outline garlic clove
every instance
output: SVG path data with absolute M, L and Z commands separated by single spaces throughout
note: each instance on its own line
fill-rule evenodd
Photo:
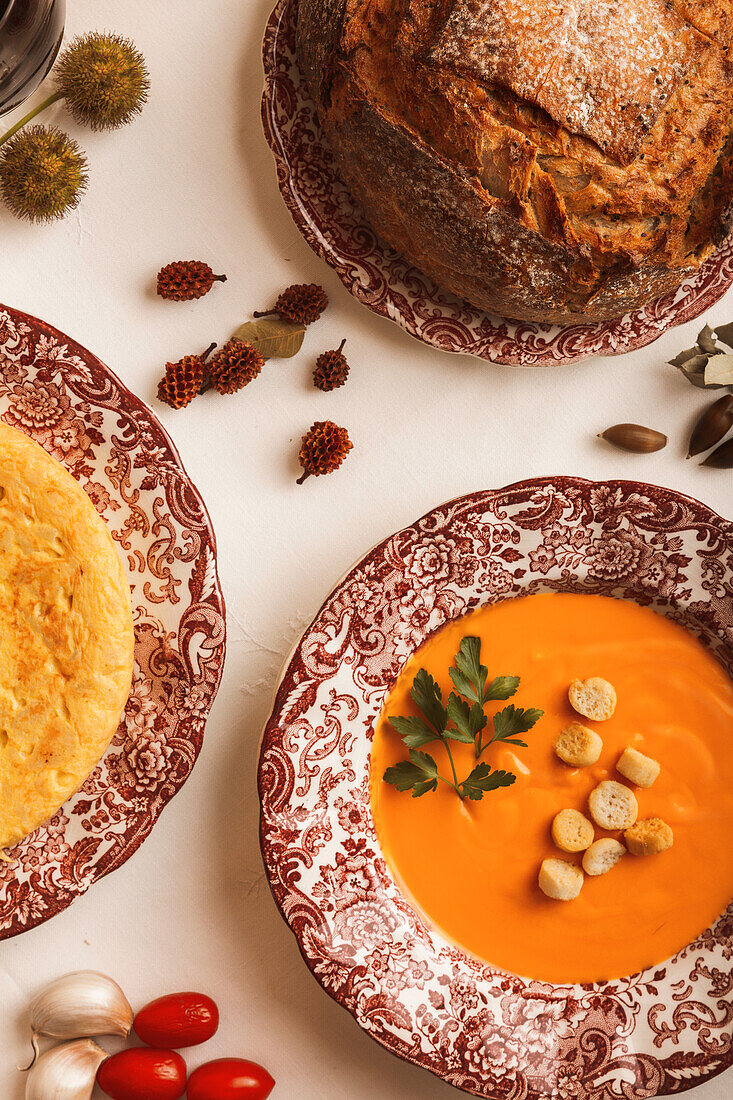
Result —
M 79 1039 L 52 1048 L 43 1053 L 29 1072 L 26 1083 L 25 1100 L 90 1100 L 93 1092 L 98 1068 L 108 1056 L 106 1052 L 90 1039 Z
M 35 1035 L 42 1035 L 60 1039 L 72 1039 L 104 1035 L 116 1035 L 127 1037 L 132 1029 L 133 1011 L 120 986 L 106 975 L 93 971 L 77 971 L 55 979 L 32 1000 L 30 1008 L 31 1026 Z

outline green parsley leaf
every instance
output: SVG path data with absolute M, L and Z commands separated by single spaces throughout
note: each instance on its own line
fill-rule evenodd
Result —
M 487 719 L 482 707 L 478 704 L 469 707 L 468 703 L 455 693 L 451 693 L 448 702 L 448 715 L 463 736 L 459 737 L 454 736 L 456 731 L 446 731 L 446 736 L 452 736 L 452 739 L 469 743 L 473 741 L 478 733 L 487 725 Z
M 506 699 L 516 693 L 520 680 L 515 676 L 497 676 L 486 686 L 489 671 L 480 662 L 480 638 L 468 636 L 463 638 L 449 673 L 456 690 L 450 694 L 446 706 L 439 685 L 425 669 L 419 669 L 413 680 L 410 696 L 422 715 L 389 717 L 389 721 L 408 747 L 409 760 L 403 760 L 385 770 L 383 779 L 401 791 L 411 790 L 414 798 L 436 789 L 439 781 L 445 782 L 463 799 L 481 800 L 485 792 L 513 784 L 517 778 L 512 772 L 494 771 L 484 762 L 476 764 L 466 780 L 459 782 L 451 742 L 473 745 L 475 760 L 495 741 L 526 748 L 527 744 L 519 735 L 530 729 L 543 714 L 542 710 L 517 708 L 511 704 L 494 715 L 491 739 L 484 745 L 482 734 L 490 722 L 483 709 L 487 702 Z M 443 743 L 450 765 L 450 777 L 440 774 L 434 757 L 419 750 L 425 745 L 437 740 Z
M 447 712 L 442 702 L 442 696 L 439 686 L 425 669 L 420 669 L 414 678 L 411 693 L 412 699 L 430 724 L 440 733 L 444 732 L 448 719 Z
M 438 735 L 423 719 L 417 716 L 404 717 L 397 716 L 388 718 L 391 725 L 397 730 L 405 744 L 412 748 L 420 748 L 424 745 L 437 739 Z
M 409 753 L 410 760 L 401 762 L 386 769 L 383 777 L 385 781 L 396 787 L 400 791 L 412 790 L 412 797 L 419 797 L 428 792 L 437 789 L 438 771 L 435 760 L 428 754 L 411 749 Z
M 481 700 L 488 673 L 487 668 L 480 663 L 480 654 L 481 642 L 478 637 L 468 636 L 462 639 L 459 650 L 454 659 L 455 669 L 448 670 L 452 679 L 459 692 L 467 698 L 478 704 Z
M 476 691 L 468 677 L 461 671 L 455 668 L 449 668 L 449 674 L 454 685 L 457 690 L 461 695 L 475 703 L 480 701 Z
M 520 678 L 516 676 L 501 676 L 493 679 L 483 692 L 483 702 L 487 702 L 491 700 L 506 700 L 516 693 L 520 682 Z
M 492 771 L 488 763 L 482 762 L 477 764 L 467 778 L 460 785 L 462 797 L 466 797 L 472 800 L 480 800 L 485 792 L 512 785 L 515 781 L 516 777 L 513 773 L 504 771 Z
M 494 733 L 490 743 L 497 742 L 506 742 L 513 743 L 509 740 L 531 729 L 543 714 L 543 711 L 535 708 L 523 709 L 510 704 L 497 713 L 493 719 Z M 518 742 L 525 747 L 524 742 Z

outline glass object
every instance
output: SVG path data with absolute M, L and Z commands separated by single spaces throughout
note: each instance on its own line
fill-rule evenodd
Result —
M 0 115 L 10 111 L 34 92 L 51 69 L 60 47 L 64 28 L 65 0 L 0 0 Z

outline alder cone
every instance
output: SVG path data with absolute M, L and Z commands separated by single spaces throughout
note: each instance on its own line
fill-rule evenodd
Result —
M 166 363 L 165 374 L 158 386 L 158 399 L 174 409 L 179 409 L 188 405 L 199 393 L 203 383 L 206 368 L 202 356 L 187 356 L 179 361 Z
M 175 261 L 160 269 L 157 278 L 157 294 L 167 300 L 182 301 L 199 299 L 210 291 L 215 281 L 226 281 L 226 275 L 215 275 L 210 266 L 202 261 Z
M 349 438 L 348 431 L 331 421 L 315 422 L 303 437 L 299 455 L 299 460 L 304 472 L 299 480 L 299 484 L 311 475 L 319 476 L 331 473 L 339 467 L 353 446 Z

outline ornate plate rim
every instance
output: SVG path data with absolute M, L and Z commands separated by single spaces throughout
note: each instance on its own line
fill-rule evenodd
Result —
M 555 333 L 546 345 L 535 349 L 505 333 L 500 337 L 507 351 L 493 347 L 500 339 L 499 334 L 465 346 L 446 345 L 429 332 L 421 331 L 404 315 L 394 297 L 389 292 L 385 301 L 375 301 L 353 272 L 354 265 L 342 261 L 325 244 L 307 199 L 301 195 L 291 162 L 286 154 L 281 131 L 273 107 L 278 77 L 278 52 L 281 46 L 282 26 L 291 6 L 300 0 L 278 0 L 267 21 L 262 44 L 262 56 L 265 80 L 261 103 L 261 118 L 264 134 L 274 158 L 278 186 L 284 202 L 297 228 L 310 248 L 334 271 L 350 294 L 376 314 L 393 322 L 415 340 L 444 352 L 469 355 L 500 365 L 531 367 L 569 365 L 595 356 L 606 357 L 629 353 L 650 345 L 670 329 L 695 319 L 722 298 L 733 282 L 733 272 L 704 289 L 689 302 L 675 301 L 686 286 L 692 286 L 724 264 L 723 249 L 733 250 L 733 238 L 728 238 L 690 280 L 639 309 L 607 322 L 562 326 L 522 323 L 533 335 Z M 575 351 L 553 350 L 560 340 L 575 335 L 596 339 L 592 346 Z M 641 330 L 626 334 L 624 323 L 627 318 L 636 320 Z M 648 311 L 661 309 L 666 312 L 661 320 L 652 321 Z M 501 331 L 513 322 L 496 317 Z M 478 311 L 488 324 L 492 324 L 490 313 Z
M 165 427 L 150 406 L 130 389 L 99 357 L 49 322 L 0 301 L 0 311 L 6 311 L 15 321 L 20 320 L 47 335 L 62 342 L 76 355 L 86 362 L 90 361 L 105 375 L 111 379 L 123 397 L 133 408 L 143 410 L 159 431 L 182 476 L 182 480 L 198 502 L 206 524 L 206 533 L 212 553 L 213 579 L 212 596 L 216 598 L 216 607 L 221 617 L 223 634 L 213 669 L 215 676 L 208 706 L 203 717 L 202 735 L 199 745 L 195 746 L 191 766 L 185 777 L 162 795 L 159 804 L 152 806 L 143 826 L 127 841 L 111 864 L 98 872 L 93 862 L 91 877 L 76 893 L 62 901 L 49 912 L 28 917 L 22 927 L 8 930 L 0 929 L 0 942 L 14 938 L 45 923 L 66 910 L 99 881 L 121 868 L 139 849 L 149 836 L 163 811 L 187 782 L 202 750 L 206 723 L 222 682 L 227 650 L 226 604 L 218 572 L 216 536 L 209 512 L 202 495 L 189 476 L 177 447 Z
M 278 899 L 267 867 L 266 844 L 267 825 L 263 804 L 263 768 L 267 737 L 276 724 L 277 714 L 282 702 L 280 697 L 286 674 L 308 635 L 332 599 L 367 558 L 401 534 L 417 527 L 435 513 L 458 505 L 548 486 L 561 488 L 565 486 L 614 489 L 644 494 L 649 492 L 684 502 L 697 512 L 697 521 L 731 526 L 733 521 L 729 521 L 696 497 L 652 483 L 642 483 L 628 479 L 595 479 L 565 474 L 559 474 L 520 479 L 495 489 L 477 490 L 451 498 L 429 509 L 411 523 L 379 540 L 357 558 L 336 582 L 321 602 L 308 624 L 301 632 L 285 660 L 273 689 L 270 713 L 264 724 L 259 743 L 257 772 L 258 794 L 260 803 L 259 830 L 260 852 L 269 888 L 279 915 L 295 939 L 300 954 L 310 974 L 325 993 L 351 1016 L 355 1023 L 369 1038 L 391 1054 L 447 1082 L 459 1091 L 488 1098 L 489 1094 L 455 1084 L 439 1069 L 427 1064 L 425 1059 L 398 1048 L 395 1038 L 384 1028 L 377 1032 L 366 1028 L 339 992 L 327 986 L 316 971 L 317 958 L 309 956 L 306 944 Z M 653 1097 L 667 1097 L 683 1093 L 711 1081 L 733 1066 L 733 1048 L 720 1055 L 719 1064 L 702 1078 L 677 1079 L 674 1084 L 654 1093 Z

